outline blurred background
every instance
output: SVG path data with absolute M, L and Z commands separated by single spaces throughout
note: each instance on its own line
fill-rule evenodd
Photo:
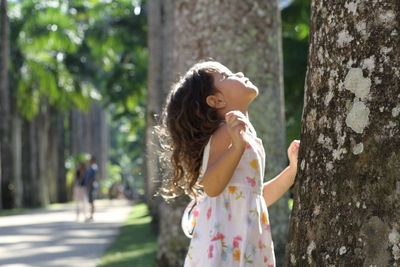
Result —
M 156 81 L 149 74 L 149 21 L 151 21 L 151 0 L 2 0 L 1 16 L 1 91 L 0 106 L 1 129 L 1 199 L 0 199 L 0 222 L 19 214 L 25 214 L 42 207 L 45 210 L 60 209 L 73 215 L 75 204 L 72 204 L 76 170 L 79 162 L 87 162 L 93 155 L 98 163 L 96 197 L 100 201 L 98 214 L 110 212 L 106 209 L 118 204 L 112 200 L 129 200 L 121 204 L 130 207 L 120 224 L 116 226 L 115 239 L 112 234 L 96 256 L 93 256 L 93 262 L 102 266 L 152 266 L 156 264 L 159 220 L 163 219 L 147 205 L 149 165 L 146 165 L 146 126 L 148 126 L 149 103 L 153 96 L 148 93 L 148 84 Z M 307 66 L 310 4 L 308 0 L 278 1 L 280 16 L 286 147 L 293 139 L 299 139 L 304 89 L 304 80 Z M 7 234 L 0 232 L 0 263 L 5 259 L 6 245 L 24 240 L 1 243 L 1 239 Z M 21 263 L 16 258 L 8 258 L 3 264 Z M 42 263 L 41 266 L 53 265 L 56 259 Z M 173 53 L 167 49 L 161 49 L 161 53 Z M 168 266 L 166 263 L 160 263 L 159 255 L 158 266 Z M 84 223 L 73 228 L 86 227 Z M 102 257 L 99 261 L 94 260 L 94 257 Z M 55 203 L 66 203 L 55 207 Z M 254 42 L 268 42 L 263 39 Z

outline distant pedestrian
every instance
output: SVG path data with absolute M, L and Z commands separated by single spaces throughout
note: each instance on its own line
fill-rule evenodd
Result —
M 86 171 L 86 173 L 84 181 L 84 185 L 87 191 L 88 200 L 90 205 L 90 215 L 87 219 L 87 221 L 92 221 L 95 210 L 94 199 L 95 201 L 95 191 L 98 185 L 95 178 L 96 178 L 96 174 L 98 169 L 98 167 L 96 163 L 96 158 L 92 156 L 89 162 L 89 165 Z
M 76 203 L 76 220 L 79 220 L 80 215 L 81 211 L 85 219 L 86 218 L 87 194 L 86 187 L 84 187 L 84 181 L 86 173 L 86 167 L 84 163 L 83 162 L 79 162 L 77 168 L 75 169 L 74 176 L 74 183 L 73 190 L 74 200 Z

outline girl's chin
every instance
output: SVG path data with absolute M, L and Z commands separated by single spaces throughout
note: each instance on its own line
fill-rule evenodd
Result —
M 255 94 L 255 97 L 258 96 L 259 92 L 258 88 L 255 86 L 249 88 L 251 89 L 253 94 Z
M 258 94 L 258 90 L 253 90 L 250 99 L 251 97 L 250 103 L 255 99 L 257 98 Z

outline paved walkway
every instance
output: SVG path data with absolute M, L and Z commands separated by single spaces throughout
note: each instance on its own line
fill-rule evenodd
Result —
M 112 242 L 119 232 L 119 228 L 126 219 L 129 212 L 131 211 L 132 203 L 124 200 L 96 200 L 96 211 L 93 222 L 76 221 L 76 217 L 73 204 L 69 204 L 57 209 L 45 210 L 37 210 L 18 215 L 0 217 L 0 266 L 15 267 L 38 266 L 42 267 L 53 266 L 75 266 L 94 267 L 105 250 Z

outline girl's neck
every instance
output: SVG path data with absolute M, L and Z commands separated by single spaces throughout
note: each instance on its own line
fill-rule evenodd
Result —
M 222 115 L 223 119 L 224 118 L 226 113 L 227 113 L 234 110 L 238 110 L 242 112 L 247 118 L 249 118 L 248 115 L 248 106 L 244 107 L 227 107 L 223 110 L 221 110 L 222 112 L 223 117 Z

